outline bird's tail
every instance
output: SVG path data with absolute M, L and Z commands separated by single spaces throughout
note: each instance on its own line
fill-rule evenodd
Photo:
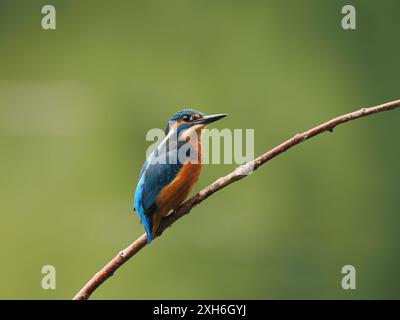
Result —
M 151 233 L 149 233 L 147 234 L 148 238 L 148 243 L 152 243 L 151 242 L 155 237 L 155 236 L 160 224 L 163 217 L 160 213 L 156 212 L 152 215 L 152 224 Z

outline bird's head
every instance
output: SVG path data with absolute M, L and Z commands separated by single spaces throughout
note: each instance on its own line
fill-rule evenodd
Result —
M 183 109 L 172 116 L 169 121 L 165 132 L 168 134 L 172 131 L 177 132 L 178 136 L 183 133 L 194 132 L 194 131 L 199 132 L 199 130 L 203 129 L 206 125 L 221 119 L 227 115 L 225 114 L 219 114 L 207 115 L 199 111 L 192 109 Z

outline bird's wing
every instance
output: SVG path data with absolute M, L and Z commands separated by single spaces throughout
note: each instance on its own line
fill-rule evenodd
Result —
M 175 179 L 182 165 L 177 158 L 179 147 L 185 142 L 175 142 L 171 141 L 163 141 L 149 157 L 145 164 L 141 174 L 139 185 L 140 191 L 137 191 L 135 197 L 135 203 L 138 199 L 143 210 L 143 214 L 147 215 L 151 215 L 156 208 L 156 199 L 160 192 Z
M 170 143 L 166 144 L 164 140 L 148 158 L 145 163 L 140 174 L 139 182 L 136 189 L 134 202 L 135 208 L 139 216 L 141 221 L 144 225 L 148 238 L 148 242 L 151 242 L 153 218 L 152 215 L 157 208 L 156 200 L 161 190 L 173 181 L 183 164 L 176 160 L 178 152 L 181 143 Z

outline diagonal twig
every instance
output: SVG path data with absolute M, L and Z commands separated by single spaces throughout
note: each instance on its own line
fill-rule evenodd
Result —
M 158 237 L 167 228 L 179 219 L 190 212 L 192 208 L 209 197 L 214 193 L 224 188 L 234 182 L 242 179 L 268 161 L 292 147 L 304 141 L 322 133 L 328 131 L 332 132 L 334 128 L 340 124 L 363 117 L 381 112 L 395 109 L 400 107 L 400 99 L 369 108 L 364 108 L 338 117 L 328 121 L 302 133 L 296 135 L 250 162 L 237 168 L 232 172 L 225 176 L 220 178 L 210 185 L 203 189 L 191 198 L 186 201 L 170 215 L 163 219 L 158 230 Z M 147 236 L 145 233 L 125 249 L 120 252 L 89 281 L 75 296 L 72 300 L 86 300 L 103 283 L 120 267 L 147 244 Z

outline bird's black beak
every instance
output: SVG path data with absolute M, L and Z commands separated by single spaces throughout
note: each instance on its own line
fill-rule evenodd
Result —
M 195 120 L 194 123 L 195 124 L 202 124 L 204 125 L 209 124 L 216 121 L 221 119 L 227 116 L 227 114 L 216 114 L 214 115 L 205 115 L 201 118 Z

